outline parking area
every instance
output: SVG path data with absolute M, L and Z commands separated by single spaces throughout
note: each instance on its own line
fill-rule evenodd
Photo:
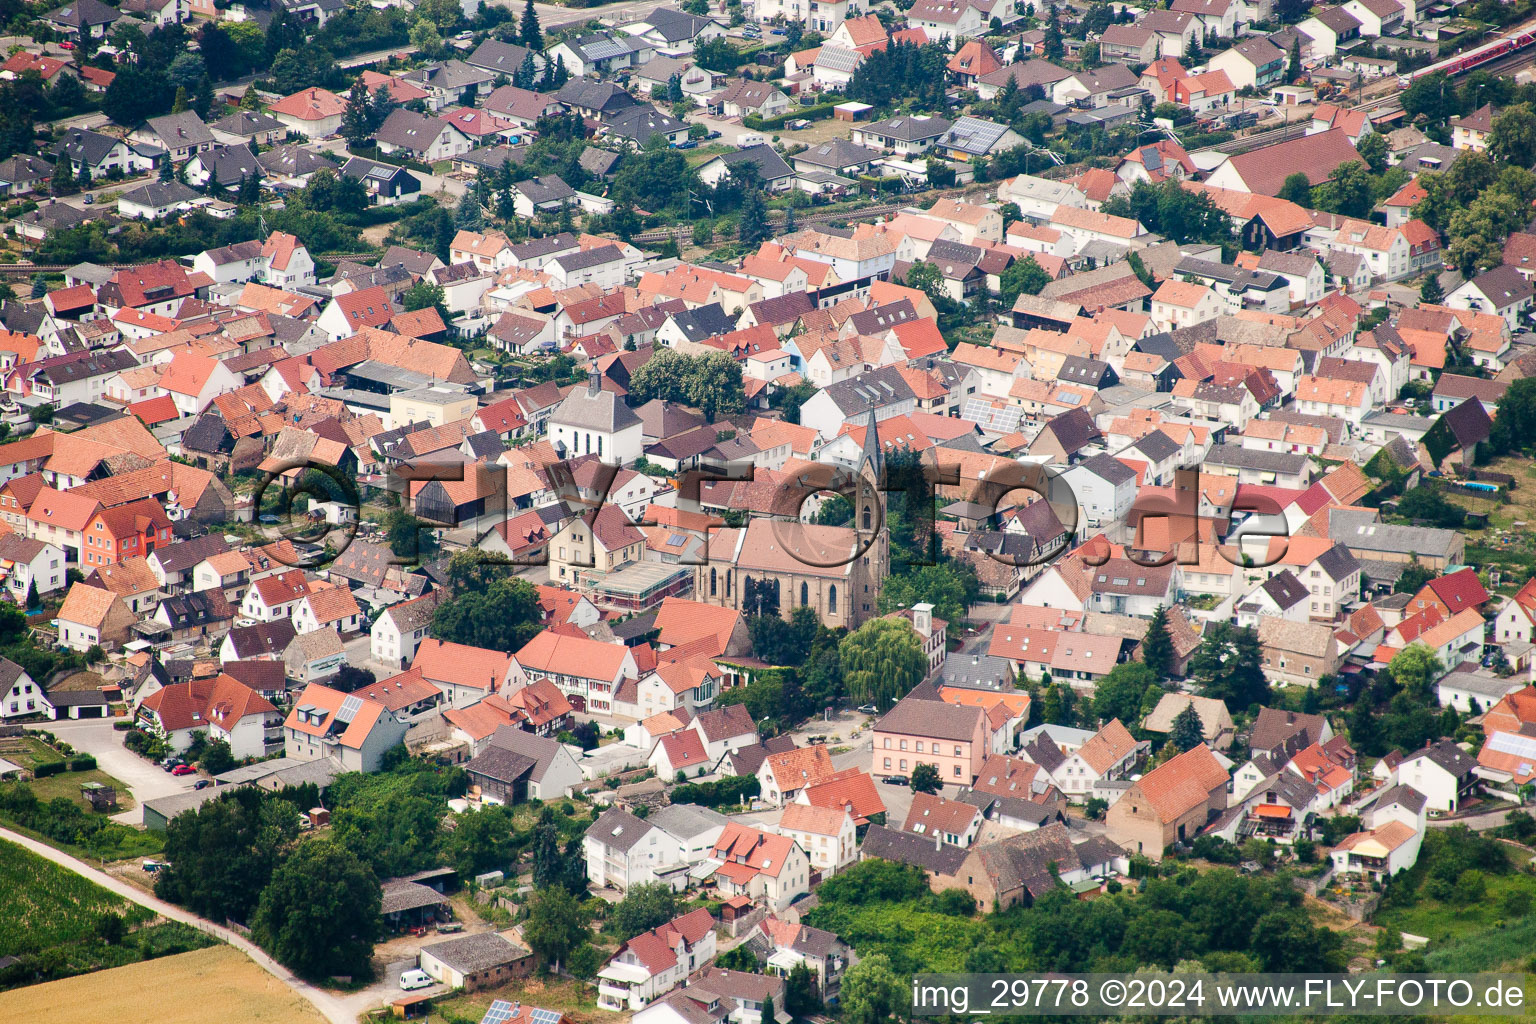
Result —
M 113 776 L 127 785 L 136 804 L 141 805 L 146 801 L 191 790 L 201 775 L 175 776 L 129 750 L 123 744 L 123 734 L 113 728 L 113 719 L 103 720 L 63 721 L 48 723 L 45 728 L 80 751 L 95 757 L 101 770 Z M 142 822 L 142 811 L 136 807 L 114 817 L 133 825 Z

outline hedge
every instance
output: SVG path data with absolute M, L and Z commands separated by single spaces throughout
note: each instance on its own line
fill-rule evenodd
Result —
M 743 118 L 744 127 L 755 130 L 775 130 L 783 128 L 789 121 L 800 119 L 815 121 L 832 117 L 836 104 L 827 103 L 798 109 L 780 116 L 765 119 L 757 115 L 748 115 Z
M 65 771 L 67 763 L 63 760 L 57 760 L 36 764 L 33 769 L 33 774 L 35 778 L 43 778 L 59 774 Z
M 98 766 L 97 760 L 94 756 L 87 754 L 82 754 L 72 758 L 67 762 L 69 771 L 74 772 L 78 772 L 95 770 Z

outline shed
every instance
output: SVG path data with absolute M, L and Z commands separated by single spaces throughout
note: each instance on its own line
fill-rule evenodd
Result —
M 527 977 L 535 964 L 531 952 L 497 933 L 481 933 L 461 936 L 423 947 L 420 953 L 420 968 L 440 983 L 472 991 L 501 985 L 512 979 Z
M 849 122 L 865 120 L 872 114 L 874 108 L 871 104 L 853 101 L 849 101 L 835 106 L 833 112 L 835 119 Z

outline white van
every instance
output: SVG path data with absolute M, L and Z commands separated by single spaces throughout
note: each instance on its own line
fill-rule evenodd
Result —
M 429 987 L 434 984 L 433 980 L 424 970 L 414 969 L 403 972 L 399 981 L 399 986 L 402 990 L 409 991 Z

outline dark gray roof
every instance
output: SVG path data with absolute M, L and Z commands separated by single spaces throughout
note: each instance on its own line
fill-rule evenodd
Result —
M 1136 441 L 1128 448 L 1144 455 L 1155 462 L 1176 456 L 1182 450 L 1175 442 L 1160 430 L 1154 430 Z
M 874 857 L 914 866 L 935 874 L 952 875 L 957 873 L 969 852 L 964 848 L 878 825 L 871 825 L 864 838 L 860 851 L 863 858 Z
M 1406 756 L 1404 762 L 1425 757 L 1458 779 L 1470 776 L 1478 762 L 1450 740 L 1442 739 Z
M 915 399 L 915 394 L 900 372 L 900 366 L 890 365 L 838 382 L 823 390 L 832 401 L 838 410 L 846 416 Z
M 1251 751 L 1272 753 L 1283 752 L 1288 760 L 1289 756 L 1315 742 L 1321 742 L 1325 723 L 1324 716 L 1262 706 L 1249 735 L 1249 746 Z
M 145 184 L 122 194 L 119 200 L 156 209 L 170 206 L 179 203 L 190 202 L 200 198 L 200 194 L 188 186 L 176 180 L 165 182 L 156 181 Z
M 533 758 L 497 745 L 493 742 L 463 766 L 468 773 L 481 775 L 506 784 L 512 784 L 530 773 L 538 763 Z
M 279 131 L 284 128 L 283 124 L 274 117 L 264 112 L 256 111 L 239 110 L 215 122 L 210 127 L 230 134 L 243 135 L 254 135 L 258 133 L 270 131 Z
M 1135 478 L 1135 472 L 1123 462 L 1106 453 L 1098 453 L 1080 462 L 1079 467 L 1085 469 L 1112 484 L 1118 484 Z
M 1400 805 L 1416 813 L 1424 809 L 1427 799 L 1425 795 L 1409 785 L 1403 784 L 1398 784 L 1386 790 L 1378 797 L 1373 806 L 1377 810 L 1396 804 Z
M 231 620 L 234 611 L 220 592 L 212 590 L 165 598 L 160 604 L 173 629 L 200 628 Z
M 289 618 L 276 621 L 235 628 L 230 631 L 228 638 L 232 644 L 237 661 L 265 656 L 281 656 L 297 634 Z
M 526 732 L 513 726 L 502 726 L 491 736 L 489 749 L 496 748 L 527 758 L 533 762 L 530 778 L 534 781 L 540 781 L 562 745 L 555 740 Z
M 210 129 L 194 111 L 188 111 L 149 118 L 145 126 L 172 149 L 207 146 L 216 141 Z
M 653 827 L 650 823 L 621 808 L 611 807 L 603 812 L 586 831 L 585 835 L 597 842 L 619 851 L 628 851 L 646 835 Z
M 642 147 L 652 138 L 661 135 L 670 135 L 688 129 L 687 124 L 648 105 L 644 105 L 624 110 L 608 118 L 606 122 L 608 133 L 631 140 Z
M 505 42 L 492 38 L 486 38 L 476 48 L 464 61 L 468 65 L 491 72 L 512 77 L 521 67 L 527 56 L 533 54 L 535 66 L 541 68 L 544 63 L 543 55 L 520 45 Z
M 728 166 L 733 166 L 746 161 L 757 166 L 760 178 L 766 183 L 793 176 L 794 172 L 778 151 L 768 144 L 760 144 L 724 154 L 719 158 Z
M 243 177 L 260 177 L 262 169 L 256 157 L 244 144 L 232 146 L 216 146 L 198 155 L 197 160 L 212 173 L 214 183 L 223 186 L 238 184 Z
M 605 114 L 612 114 L 638 104 L 637 100 L 612 82 L 599 82 L 588 79 L 572 79 L 557 92 L 556 97 L 558 101 L 568 106 L 592 110 Z
M 1022 753 L 1027 759 L 1049 772 L 1053 772 L 1068 758 L 1046 732 L 1042 731 L 1029 743 L 1022 748 Z
M 876 150 L 857 145 L 846 139 L 833 139 L 793 156 L 795 163 L 805 163 L 835 171 L 845 167 L 868 164 L 881 158 L 882 154 Z
M 458 972 L 465 974 L 472 974 L 511 964 L 532 955 L 529 951 L 515 944 L 495 931 L 460 936 L 422 947 L 421 953 L 429 955 Z
M 474 67 L 461 60 L 451 59 L 440 63 L 417 69 L 401 77 L 424 88 L 446 90 L 455 92 L 471 86 L 479 86 L 495 81 L 495 73 L 482 68 Z
M 1260 586 L 1280 610 L 1286 610 L 1306 599 L 1310 595 L 1307 589 L 1290 570 L 1282 570 Z
M 725 313 L 720 303 L 716 302 L 675 313 L 670 319 L 683 333 L 686 339 L 693 342 L 701 342 L 706 339 L 731 332 L 735 329 L 735 321 Z
M 257 156 L 257 160 L 261 167 L 270 174 L 291 177 L 301 177 L 321 169 L 338 170 L 338 165 L 310 149 L 297 145 L 286 145 L 266 150 Z
M 909 298 L 903 298 L 896 301 L 883 304 L 851 315 L 849 321 L 857 333 L 865 335 L 880 335 L 895 326 L 920 319 Z
M 443 122 L 404 108 L 398 108 L 392 111 L 375 133 L 376 140 L 385 144 L 408 150 L 414 153 L 425 152 L 449 126 Z
M 862 132 L 900 141 L 915 141 L 939 137 L 951 128 L 953 122 L 941 117 L 925 117 L 909 115 L 902 115 L 859 127 Z
M 1315 559 L 1318 566 L 1335 582 L 1341 581 L 1360 569 L 1360 563 L 1344 544 L 1336 544 Z M 1396 439 L 1401 441 L 1401 434 Z
M 557 204 L 573 199 L 576 191 L 557 175 L 550 174 L 534 179 L 529 179 L 515 183 L 513 188 L 537 207 L 552 203 Z
M 989 655 L 954 652 L 946 657 L 940 669 L 940 683 L 945 686 L 992 691 L 1012 691 L 1014 674 L 1012 664 L 1008 659 Z
M 1248 469 L 1285 474 L 1294 474 L 1303 472 L 1310 462 L 1305 454 L 1248 449 L 1234 444 L 1220 444 L 1212 447 L 1205 460 L 1208 464 L 1243 469 Z
M 72 2 L 54 10 L 47 15 L 47 20 L 56 24 L 67 25 L 78 29 L 83 26 L 105 25 L 113 23 L 121 16 L 119 11 L 97 0 L 72 0 Z

